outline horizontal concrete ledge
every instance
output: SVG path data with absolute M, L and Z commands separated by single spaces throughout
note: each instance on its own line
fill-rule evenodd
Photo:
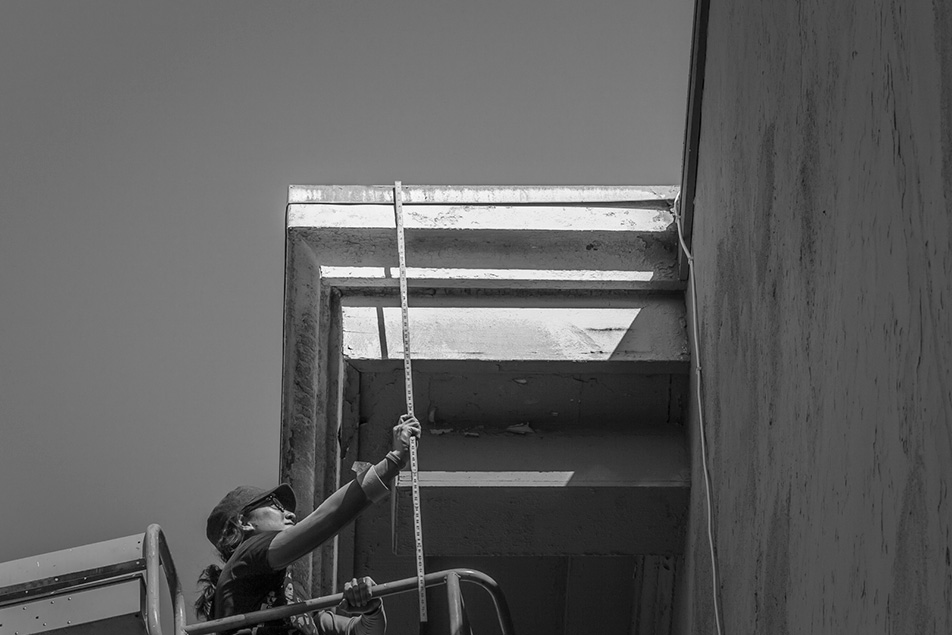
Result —
M 422 308 L 460 309 L 477 308 L 544 308 L 567 309 L 571 308 L 608 309 L 640 308 L 654 298 L 665 298 L 677 301 L 683 298 L 682 294 L 652 287 L 637 292 L 607 289 L 536 289 L 532 290 L 483 288 L 471 289 L 458 288 L 442 289 L 409 285 L 409 306 L 415 309 Z M 395 287 L 389 285 L 372 290 L 358 289 L 351 293 L 341 294 L 341 307 L 400 307 L 399 285 Z
M 477 231 L 482 230 L 536 231 L 557 230 L 629 232 L 666 232 L 673 228 L 674 216 L 665 210 L 611 207 L 482 206 L 405 205 L 403 209 L 405 231 L 427 230 Z M 396 229 L 393 206 L 381 205 L 315 205 L 293 205 L 288 208 L 287 227 L 292 228 L 309 227 L 313 228 Z
M 650 434 L 636 434 L 620 432 L 601 434 L 582 431 L 574 433 L 533 433 L 521 434 L 483 433 L 478 436 L 442 435 L 424 434 L 419 451 L 420 487 L 455 488 L 486 487 L 688 487 L 690 483 L 690 467 L 683 434 L 678 431 Z M 398 486 L 409 486 L 409 471 L 404 471 L 399 475 Z
M 650 374 L 683 375 L 690 371 L 690 359 L 671 361 L 655 360 L 621 361 L 511 360 L 467 360 L 449 359 L 432 360 L 413 358 L 412 367 L 415 383 L 420 375 L 431 373 L 481 373 L 485 374 L 500 373 L 577 374 L 602 373 L 616 375 L 637 375 Z M 398 371 L 402 372 L 403 364 L 402 359 L 347 359 L 346 363 L 361 373 L 384 373 Z
M 684 291 L 686 284 L 679 280 L 656 279 L 653 271 L 596 270 L 476 269 L 448 268 L 427 268 L 407 267 L 407 283 L 409 288 L 518 290 L 543 290 L 574 291 L 581 290 L 654 291 Z M 352 290 L 399 288 L 399 269 L 395 267 L 355 267 L 321 266 L 320 273 L 322 282 L 343 291 Z
M 678 552 L 690 485 L 690 469 L 684 437 L 678 433 L 647 435 L 625 434 L 557 434 L 497 435 L 471 437 L 425 435 L 419 447 L 420 483 L 426 552 L 431 555 L 472 554 L 538 555 L 621 554 Z M 408 530 L 412 524 L 409 473 L 405 471 L 397 479 L 398 549 L 413 549 Z
M 685 361 L 689 359 L 686 334 L 683 298 L 658 296 L 644 301 L 640 307 L 618 308 L 509 308 L 468 307 L 464 309 L 413 307 L 409 308 L 410 352 L 412 359 L 437 359 L 548 361 Z M 350 359 L 403 359 L 401 312 L 395 307 L 366 307 L 343 306 L 343 355 Z
M 647 204 L 656 203 L 669 207 L 679 191 L 678 186 L 630 186 L 626 185 L 606 186 L 581 185 L 569 186 L 498 186 L 494 185 L 476 186 L 414 185 L 404 184 L 402 190 L 404 204 L 484 204 L 599 203 L 636 202 Z M 288 204 L 310 203 L 393 204 L 393 184 L 365 186 L 355 185 L 290 185 L 288 195 Z
M 634 232 L 547 230 L 525 230 L 516 232 L 504 230 L 448 231 L 417 229 L 406 232 L 406 261 L 408 266 L 418 268 L 550 270 L 625 271 L 651 272 L 657 279 L 677 279 L 677 237 L 675 232 Z M 288 248 L 292 253 L 301 251 L 317 265 L 348 267 L 393 267 L 399 264 L 395 231 L 391 229 L 338 227 L 326 228 L 299 227 L 288 229 Z
M 421 506 L 425 554 L 432 556 L 466 555 L 477 556 L 544 556 L 678 554 L 682 552 L 690 491 L 688 487 L 511 487 L 475 488 L 421 488 Z M 399 488 L 397 492 L 396 555 L 414 554 L 412 511 L 409 488 Z
M 420 488 L 442 488 L 549 487 L 687 487 L 690 481 L 683 478 L 655 481 L 651 480 L 634 483 L 623 480 L 614 480 L 598 477 L 592 478 L 580 477 L 573 471 L 516 471 L 494 472 L 470 471 L 456 471 L 452 472 L 421 472 L 417 475 Z M 411 474 L 402 473 L 399 478 L 398 487 L 411 487 Z
M 670 480 L 670 461 L 662 462 L 663 469 L 653 473 L 643 471 L 666 453 L 659 451 L 640 455 L 618 442 L 584 456 L 585 438 L 578 435 L 592 435 L 598 438 L 619 438 L 630 433 L 642 438 L 681 432 L 688 399 L 687 365 L 661 374 L 653 365 L 618 364 L 596 369 L 604 364 L 529 363 L 498 365 L 482 362 L 413 362 L 414 401 L 417 415 L 423 424 L 426 453 L 421 456 L 422 469 L 430 471 L 538 471 L 573 470 L 580 478 L 592 464 L 626 465 L 635 460 L 638 471 L 615 480 Z M 402 362 L 384 370 L 360 370 L 360 389 L 366 405 L 403 395 L 404 380 Z M 571 452 L 556 452 L 559 435 L 572 434 Z M 505 457 L 514 448 L 521 448 L 517 461 L 493 463 L 494 457 Z M 468 464 L 468 454 L 455 451 L 460 447 L 473 450 L 481 459 Z M 509 428 L 528 424 L 531 428 L 521 438 Z M 555 452 L 559 460 L 545 460 L 546 454 Z

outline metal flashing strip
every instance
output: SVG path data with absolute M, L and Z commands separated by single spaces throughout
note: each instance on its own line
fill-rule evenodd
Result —
M 403 204 L 463 204 L 478 205 L 525 204 L 536 205 L 544 203 L 587 204 L 637 203 L 659 209 L 669 209 L 678 191 L 678 186 L 630 186 L 626 185 L 606 186 L 489 186 L 414 185 L 403 187 Z M 394 205 L 393 186 L 317 185 L 289 185 L 288 205 L 303 204 L 371 204 Z
M 74 632 L 110 635 L 121 633 L 127 635 L 148 633 L 143 617 L 143 581 L 132 578 L 123 578 L 103 585 L 70 590 L 68 597 L 62 596 L 39 598 L 17 605 L 0 608 L 0 632 L 23 635 L 48 632 Z
M 94 570 L 106 563 L 113 564 L 137 560 L 142 557 L 143 547 L 143 534 L 133 535 L 65 549 L 0 563 L 0 589 L 14 584 L 60 577 L 74 573 Z
M 132 577 L 142 577 L 146 568 L 145 559 L 141 559 L 104 566 L 16 584 L 0 588 L 0 606 L 16 604 L 65 592 L 76 592 L 80 589 L 111 584 Z
M 705 73 L 710 0 L 695 0 L 695 11 L 692 32 L 692 43 L 682 163 L 682 177 L 677 202 L 682 219 L 681 228 L 684 234 L 684 239 L 688 246 L 692 244 L 694 211 L 699 151 L 703 93 Z M 685 255 L 681 254 L 679 261 L 679 272 L 681 280 L 687 280 L 689 268 Z

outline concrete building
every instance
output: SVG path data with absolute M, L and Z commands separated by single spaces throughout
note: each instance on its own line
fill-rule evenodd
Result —
M 354 460 L 373 461 L 387 452 L 391 425 L 406 410 L 394 208 L 395 191 L 404 198 L 415 410 L 425 429 L 419 458 L 427 571 L 466 566 L 486 572 L 503 585 L 520 633 L 576 632 L 590 624 L 592 603 L 610 603 L 616 608 L 599 619 L 605 632 L 628 632 L 633 619 L 643 632 L 670 629 L 675 586 L 683 550 L 690 482 L 685 419 L 689 363 L 684 298 L 672 209 L 676 187 L 340 187 L 292 186 L 289 205 L 284 439 L 285 475 L 312 506 L 350 478 Z M 381 581 L 414 575 L 414 543 L 407 486 L 399 486 L 393 522 L 385 505 L 371 509 L 350 530 L 312 559 L 311 579 L 316 593 L 368 572 Z M 416 628 L 416 604 L 409 598 L 388 602 L 391 623 L 399 630 Z M 487 598 L 476 594 L 466 598 L 475 627 L 491 627 L 495 617 Z
M 301 516 L 350 478 L 356 462 L 379 459 L 389 446 L 390 428 L 405 408 L 394 208 L 401 199 L 406 217 L 415 412 L 425 424 L 419 462 L 427 570 L 469 566 L 494 576 L 509 598 L 519 634 L 952 633 L 952 176 L 952 4 L 914 0 L 755 2 L 747 0 L 697 0 L 681 184 L 677 186 L 291 186 L 287 210 L 286 312 L 282 428 L 282 473 L 297 491 Z M 152 524 L 145 533 L 4 563 L 0 570 L 0 633 L 158 633 L 162 562 L 175 600 L 177 632 L 205 632 L 207 624 L 184 629 L 184 603 L 161 528 Z M 299 569 L 316 595 L 333 591 L 354 575 L 372 574 L 380 583 L 415 574 L 407 483 L 401 476 L 390 508 L 378 504 Z M 414 596 L 387 600 L 392 632 L 414 632 L 418 626 Z M 495 632 L 489 599 L 470 593 L 465 600 L 476 633 Z M 446 624 L 439 595 L 431 595 L 433 633 Z
M 943 2 L 807 2 L 768 4 L 735 0 L 699 1 L 701 58 L 695 61 L 694 137 L 689 126 L 684 203 L 691 203 L 704 400 L 725 633 L 952 633 L 952 512 L 948 495 L 952 479 L 952 116 L 952 7 Z M 713 633 L 710 572 L 699 456 L 695 442 L 684 596 L 677 613 L 679 633 Z M 696 407 L 687 430 L 697 431 Z
M 510 598 L 519 633 L 717 633 L 801 633 L 952 633 L 952 523 L 948 495 L 952 474 L 952 68 L 952 10 L 939 3 L 835 2 L 766 5 L 738 0 L 700 1 L 697 10 L 680 210 L 694 260 L 694 291 L 677 240 L 672 209 L 676 188 L 407 188 L 406 200 L 417 411 L 427 429 L 420 455 L 428 570 L 467 565 L 495 576 Z M 381 455 L 393 420 L 404 411 L 392 188 L 303 186 L 290 189 L 282 470 L 310 506 L 347 477 L 351 463 Z M 325 590 L 356 571 L 386 579 L 414 574 L 405 493 L 400 489 L 394 552 L 387 509 L 375 509 L 311 561 L 311 584 Z M 415 604 L 392 610 L 395 628 L 415 628 Z M 704 416 L 707 452 L 701 457 L 700 415 Z M 480 598 L 467 599 L 474 614 L 483 612 Z M 712 546 L 720 570 L 712 582 Z M 701 408 L 695 399 L 700 364 Z

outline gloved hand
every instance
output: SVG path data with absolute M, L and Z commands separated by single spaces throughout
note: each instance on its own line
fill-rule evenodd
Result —
M 344 598 L 337 607 L 339 611 L 345 612 L 353 615 L 371 613 L 379 609 L 382 603 L 381 598 L 372 598 L 370 588 L 376 583 L 368 575 L 359 579 L 355 578 L 350 581 L 345 583 L 343 593 Z
M 415 438 L 419 441 L 421 434 L 421 426 L 418 420 L 412 414 L 406 414 L 401 416 L 398 422 L 393 429 L 393 448 L 392 453 L 398 461 L 401 467 L 406 465 L 409 458 L 409 447 L 411 438 Z

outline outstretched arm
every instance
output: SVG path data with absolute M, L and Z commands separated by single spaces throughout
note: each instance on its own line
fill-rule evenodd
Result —
M 335 535 L 381 495 L 408 460 L 410 437 L 419 438 L 421 429 L 418 421 L 412 415 L 403 415 L 393 430 L 394 448 L 385 458 L 352 481 L 342 487 L 324 501 L 311 513 L 296 524 L 277 534 L 270 544 L 267 555 L 269 565 L 275 570 L 284 568 L 315 549 Z

